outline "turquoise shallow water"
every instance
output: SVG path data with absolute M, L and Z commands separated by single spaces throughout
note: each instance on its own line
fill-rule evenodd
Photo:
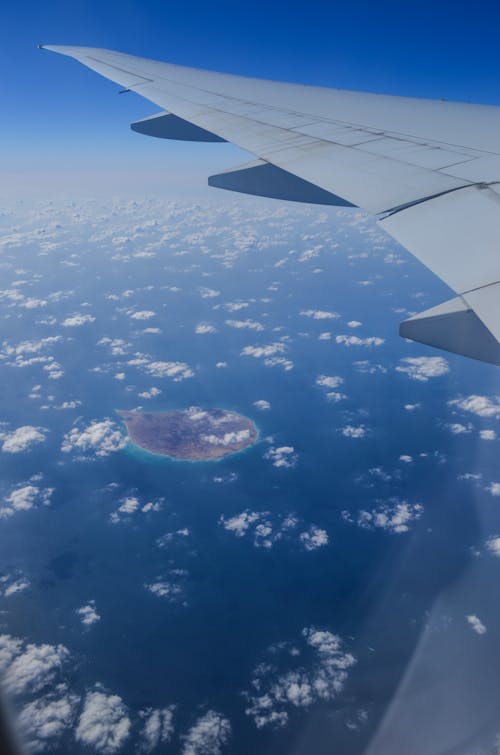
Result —
M 8 284 L 23 276 L 30 294 L 48 301 L 37 309 L 23 308 L 5 297 L 1 403 L 5 432 L 24 425 L 46 428 L 46 441 L 17 454 L 1 453 L 3 497 L 41 472 L 40 486 L 55 488 L 51 502 L 0 520 L 1 574 L 28 578 L 31 588 L 1 599 L 1 631 L 33 643 L 64 644 L 72 658 L 35 695 L 51 694 L 61 682 L 79 698 L 74 721 L 49 746 L 52 753 L 89 752 L 75 734 L 84 695 L 98 684 L 124 701 L 131 728 L 119 751 L 134 753 L 141 738 L 141 710 L 175 705 L 175 734 L 158 752 L 182 752 L 183 737 L 203 713 L 212 709 L 231 722 L 231 740 L 221 750 L 233 753 L 362 753 L 376 730 L 436 609 L 440 618 L 433 631 L 469 655 L 487 647 L 488 669 L 498 669 L 500 658 L 495 640 L 500 618 L 494 594 L 498 565 L 484 544 L 500 530 L 500 511 L 488 487 L 497 477 L 498 441 L 480 440 L 480 429 L 495 429 L 496 417 L 466 413 L 448 402 L 473 394 L 495 396 L 495 368 L 449 356 L 442 376 L 412 380 L 401 359 L 439 355 L 396 336 L 402 307 L 422 309 L 449 296 L 445 288 L 414 262 L 384 263 L 386 256 L 400 253 L 365 221 L 321 211 L 175 209 L 140 204 L 135 207 L 44 208 L 29 221 L 50 228 L 50 252 L 28 237 L 6 253 Z M 120 431 L 112 407 L 141 407 L 148 412 L 192 406 L 228 408 L 257 421 L 259 441 L 242 452 L 211 462 L 182 462 L 152 454 L 130 443 L 124 449 L 98 455 L 99 446 L 61 451 L 63 436 L 107 419 Z M 332 699 L 273 702 L 288 714 L 287 726 L 257 726 L 247 711 L 260 667 L 263 692 L 296 668 L 310 680 L 320 660 L 304 642 L 302 631 L 312 627 L 339 635 L 344 652 L 356 658 Z M 33 354 L 51 353 L 65 374 L 52 380 L 42 361 L 14 368 L 10 345 L 54 336 L 61 338 Z M 186 361 L 195 376 L 178 382 L 156 378 L 141 365 L 159 361 Z M 358 515 L 390 510 L 404 502 L 412 513 L 405 533 Z M 293 362 L 293 368 L 240 354 L 245 345 L 283 344 L 274 355 Z M 316 380 L 322 375 L 340 377 L 341 401 L 329 401 Z M 483 673 L 483 681 L 468 679 L 475 697 L 487 701 L 494 689 L 493 672 Z M 329 544 L 308 550 L 300 535 L 314 526 L 327 533 Z M 337 334 L 384 337 L 381 346 L 337 344 Z M 259 515 L 241 536 L 223 526 L 243 513 Z M 101 620 L 86 629 L 76 610 L 93 600 Z M 96 318 L 81 327 L 62 326 L 63 320 L 79 310 Z M 480 638 L 466 624 L 469 613 L 479 615 L 489 630 Z M 177 586 L 171 598 L 157 595 L 147 587 L 160 582 Z M 227 319 L 261 322 L 262 330 L 227 326 Z M 194 332 L 199 321 L 212 322 L 217 332 L 202 337 Z M 275 467 L 269 449 L 285 449 L 286 465 Z M 127 496 L 140 502 L 131 514 L 118 512 Z M 138 396 L 155 385 L 163 392 L 148 402 Z M 130 318 L 136 311 L 154 311 L 154 317 L 144 322 Z M 479 726 L 484 743 L 493 736 L 494 723 Z M 362 437 L 346 437 L 345 427 L 364 428 Z M 249 305 L 233 313 L 223 307 L 229 301 Z M 256 527 L 271 527 L 269 547 Z M 308 311 L 339 313 L 339 318 L 302 314 Z M 253 402 L 265 399 L 272 408 L 259 412 Z M 63 401 L 79 401 L 73 409 L 57 409 Z M 31 698 L 29 691 L 14 703 L 21 708 Z M 133 257 L 153 247 L 156 257 Z M 291 515 L 297 523 L 287 530 L 282 523 Z M 143 332 L 152 322 L 162 332 Z M 315 256 L 298 259 L 313 247 Z

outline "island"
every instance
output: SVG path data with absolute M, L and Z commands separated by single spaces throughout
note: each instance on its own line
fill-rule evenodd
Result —
M 221 409 L 202 409 L 198 407 L 191 407 L 184 410 L 175 410 L 163 412 L 148 412 L 117 410 L 117 413 L 125 423 L 130 440 L 136 445 L 151 453 L 170 457 L 177 460 L 196 461 L 216 460 L 228 455 L 241 451 L 256 442 L 258 435 L 258 429 L 253 421 L 235 412 Z

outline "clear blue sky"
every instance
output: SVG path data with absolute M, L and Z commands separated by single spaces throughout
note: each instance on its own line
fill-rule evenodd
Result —
M 0 156 L 2 168 L 15 184 L 15 175 L 49 177 L 60 171 L 89 178 L 95 173 L 140 173 L 147 186 L 148 173 L 170 168 L 169 181 L 189 175 L 196 184 L 208 171 L 230 165 L 246 157 L 227 145 L 206 146 L 169 144 L 130 133 L 129 122 L 154 112 L 156 107 L 134 95 L 117 96 L 118 87 L 71 61 L 36 49 L 37 43 L 93 45 L 179 63 L 250 75 L 347 88 L 500 104 L 500 6 L 495 0 L 474 2 L 364 2 L 287 2 L 268 0 L 183 0 L 103 0 L 39 2 L 7 3 L 2 10 L 2 116 L 0 120 Z

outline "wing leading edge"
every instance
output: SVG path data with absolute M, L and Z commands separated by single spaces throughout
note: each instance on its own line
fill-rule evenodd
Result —
M 161 107 L 162 113 L 131 125 L 136 131 L 165 138 L 232 142 L 253 154 L 258 161 L 210 178 L 209 184 L 237 191 L 292 200 L 360 207 L 377 216 L 379 224 L 456 292 L 457 298 L 402 323 L 401 335 L 480 360 L 500 365 L 500 108 L 351 92 L 253 79 L 183 67 L 96 48 L 57 46 L 42 46 L 75 59 L 128 90 L 132 90 Z

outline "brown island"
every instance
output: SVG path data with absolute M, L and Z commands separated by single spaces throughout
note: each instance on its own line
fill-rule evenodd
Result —
M 220 409 L 206 410 L 191 406 L 190 409 L 151 413 L 134 411 L 116 410 L 126 425 L 129 437 L 133 443 L 147 451 L 180 460 L 201 461 L 214 460 L 242 450 L 255 443 L 258 437 L 258 431 L 254 422 L 238 413 Z

